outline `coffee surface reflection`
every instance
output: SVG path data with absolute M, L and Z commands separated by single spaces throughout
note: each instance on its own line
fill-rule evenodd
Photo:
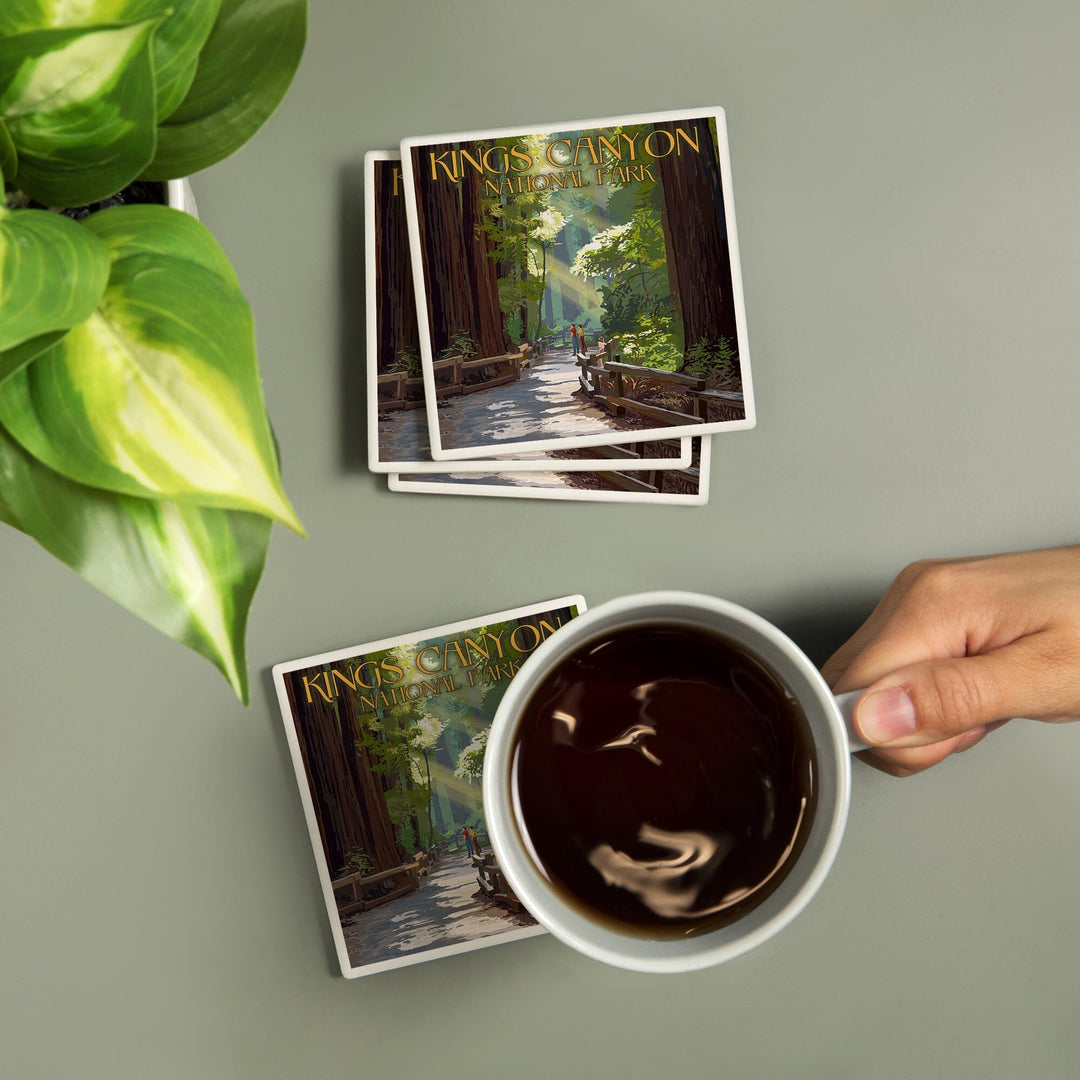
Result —
M 526 846 L 544 874 L 568 900 L 618 930 L 674 937 L 707 931 L 732 922 L 765 899 L 781 882 L 805 843 L 814 812 L 814 750 L 806 718 L 791 694 L 760 661 L 723 637 L 688 625 L 659 623 L 622 629 L 586 643 L 551 672 L 528 700 L 515 740 L 512 777 L 515 812 Z

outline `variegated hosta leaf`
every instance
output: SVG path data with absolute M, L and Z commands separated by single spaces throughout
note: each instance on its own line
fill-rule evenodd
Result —
M 67 330 L 60 330 L 35 337 L 12 348 L 0 353 L 0 385 L 10 376 L 17 372 L 37 356 L 53 346 L 65 336 Z
M 0 114 L 18 153 L 18 170 L 13 179 L 22 190 L 47 206 L 77 206 L 92 203 L 117 192 L 137 177 L 154 156 L 156 141 L 153 70 L 149 51 L 154 31 L 161 19 L 155 17 L 124 26 L 32 31 L 0 39 Z
M 149 623 L 209 659 L 221 670 L 245 705 L 249 698 L 244 639 L 248 611 L 265 562 L 272 522 L 258 515 L 135 498 L 92 489 L 65 479 L 33 459 L 0 429 L 0 520 L 4 520 L 5 503 L 13 526 L 20 528 L 102 592 Z
M 5 125 L 0 119 L 0 202 L 3 202 L 3 176 L 13 177 L 17 171 L 18 163 L 17 152 Z
M 110 270 L 109 252 L 104 242 L 92 232 L 65 216 L 41 210 L 8 210 L 0 205 L 0 352 L 44 334 L 67 329 L 90 317 L 104 293 Z M 0 382 L 5 377 L 5 358 L 0 354 Z
M 157 115 L 159 121 L 170 114 L 183 100 L 194 76 L 200 51 L 214 23 L 222 0 L 74 0 L 2 0 L 0 7 L 0 35 L 9 35 L 34 30 L 126 24 L 151 16 L 166 16 L 153 38 L 152 57 L 155 74 Z
M 0 523 L 6 524 L 17 529 L 21 529 L 15 517 L 13 512 L 4 500 L 2 488 L 0 490 Z
M 191 215 L 174 209 L 150 204 L 134 204 L 90 215 L 82 224 L 104 241 L 113 264 L 131 256 L 151 254 L 196 264 L 224 279 L 229 287 L 239 290 L 240 284 L 231 262 L 207 228 Z
M 80 483 L 132 495 L 250 511 L 273 517 L 302 533 L 302 527 L 283 493 L 259 382 L 250 309 L 234 281 L 207 268 L 222 256 L 210 233 L 191 218 L 167 207 L 118 207 L 87 218 L 83 226 L 97 231 L 114 255 L 109 284 L 95 314 L 69 332 L 64 339 L 0 385 L 0 421 L 22 446 L 50 468 Z M 123 223 L 137 214 L 142 220 L 139 241 Z M 178 225 L 187 235 L 187 249 L 168 233 Z
M 159 128 L 156 158 L 143 175 L 150 180 L 182 177 L 223 160 L 250 139 L 276 109 L 289 87 L 301 59 L 306 36 L 307 0 L 224 0 L 218 18 L 201 54 L 195 79 L 184 101 Z

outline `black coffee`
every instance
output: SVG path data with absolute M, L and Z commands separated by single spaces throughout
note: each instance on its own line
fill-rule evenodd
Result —
M 815 808 L 815 758 L 807 720 L 798 703 L 766 667 L 743 649 L 715 634 L 679 624 L 657 623 L 617 631 L 583 645 L 545 678 L 527 703 L 514 748 L 513 782 L 523 838 L 547 877 L 570 900 L 620 930 L 674 937 L 711 930 L 733 921 L 764 900 L 781 883 L 805 844 Z

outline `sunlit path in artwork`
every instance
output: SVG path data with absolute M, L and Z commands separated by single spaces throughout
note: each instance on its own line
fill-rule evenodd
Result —
M 466 854 L 453 852 L 445 856 L 439 868 L 423 880 L 419 890 L 367 912 L 362 912 L 346 920 L 343 926 L 349 957 L 354 966 L 393 959 L 434 948 L 466 942 L 536 924 L 530 917 L 513 913 L 481 895 L 476 870 Z
M 512 383 L 447 401 L 438 407 L 443 448 L 458 448 L 468 446 L 510 444 L 531 440 L 559 439 L 605 433 L 617 429 L 612 419 L 604 410 L 590 404 L 574 392 L 579 389 L 579 372 L 570 347 L 549 351 L 523 371 L 520 379 Z

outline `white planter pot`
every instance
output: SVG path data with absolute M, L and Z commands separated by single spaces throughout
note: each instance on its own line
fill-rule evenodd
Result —
M 198 219 L 199 215 L 190 184 L 187 178 L 166 181 L 166 201 L 169 206 L 183 211 Z

